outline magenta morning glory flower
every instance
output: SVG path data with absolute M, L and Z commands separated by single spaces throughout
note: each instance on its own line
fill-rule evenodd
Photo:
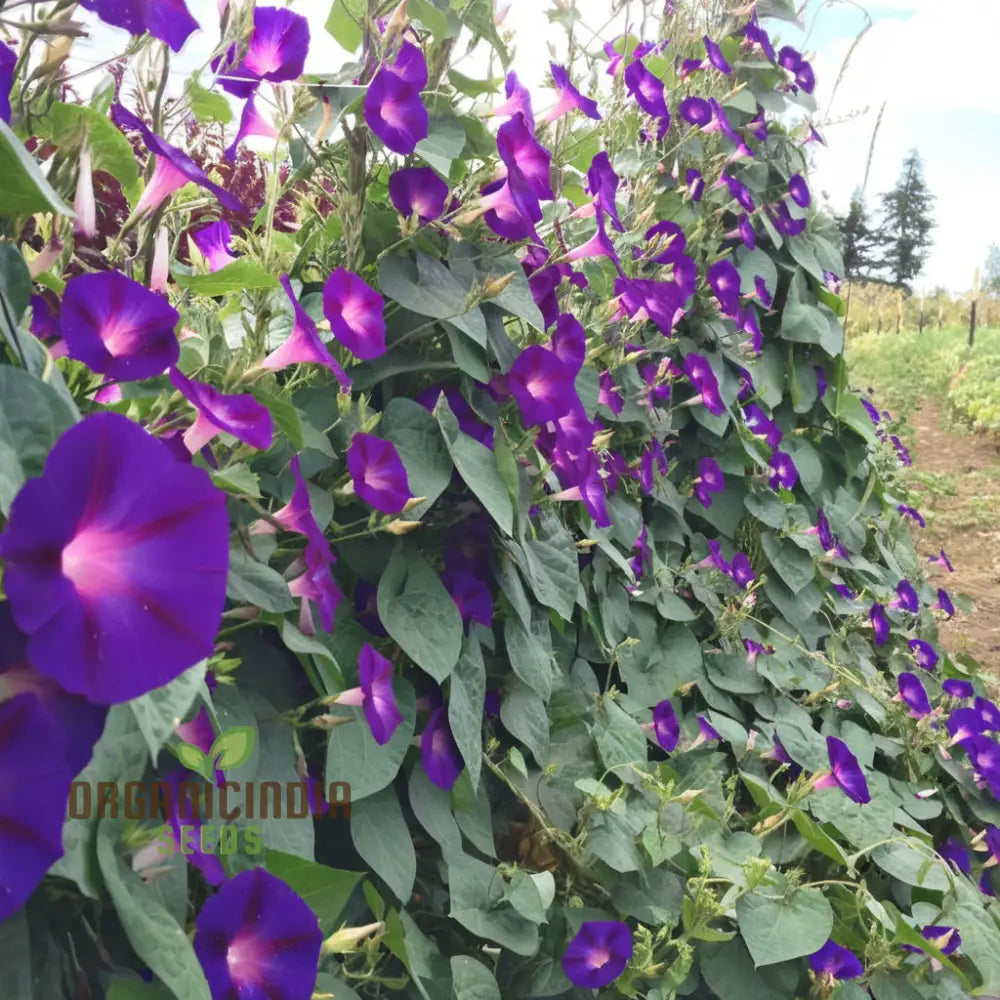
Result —
M 74 776 L 66 761 L 66 735 L 35 694 L 23 693 L 0 703 L 0 829 L 0 921 L 5 920 L 22 906 L 49 869 L 63 854 L 62 831 L 71 782 Z
M 217 893 L 206 901 L 196 919 L 193 946 L 209 984 L 213 1000 L 233 1000 L 237 997 L 266 997 L 270 1000 L 309 1000 L 315 985 L 323 934 L 311 908 L 285 883 L 259 866 L 240 873 L 221 887 Z
M 529 128 L 533 131 L 535 126 L 530 93 L 526 87 L 520 83 L 515 73 L 511 71 L 507 76 L 505 82 L 505 92 L 506 100 L 493 109 L 492 116 L 510 117 L 519 113 L 523 114 Z
M 403 719 L 396 702 L 392 684 L 393 669 L 392 663 L 365 642 L 360 651 L 358 665 L 360 690 L 362 695 L 362 708 L 374 738 L 381 746 L 387 744 Z
M 444 212 L 448 194 L 448 186 L 431 167 L 410 167 L 397 170 L 390 176 L 388 184 L 389 194 L 393 205 L 400 214 L 406 218 L 416 215 L 421 223 L 425 224 L 440 217 Z
M 810 193 L 806 182 L 800 174 L 795 174 L 790 177 L 788 185 L 789 194 L 797 205 L 802 208 L 807 208 L 811 200 Z
M 710 508 L 712 501 L 712 494 L 723 492 L 725 485 L 724 476 L 721 469 L 715 459 L 708 457 L 699 460 L 699 473 L 694 484 L 694 492 L 696 497 L 705 508 Z
M 769 485 L 774 489 L 783 488 L 789 490 L 793 488 L 798 480 L 798 472 L 791 456 L 781 451 L 775 451 L 768 462 L 772 473 L 769 478 Z
M 94 371 L 117 380 L 138 380 L 155 377 L 178 360 L 180 349 L 174 330 L 180 315 L 160 296 L 117 271 L 79 274 L 67 283 L 63 298 L 60 322 L 60 330 L 70 357 L 83 362 Z
M 653 729 L 657 742 L 664 751 L 671 752 L 676 749 L 680 736 L 680 724 L 672 704 L 667 698 L 657 704 L 653 710 Z
M 349 389 L 350 381 L 343 368 L 333 357 L 322 343 L 315 323 L 301 305 L 293 292 L 288 274 L 283 276 L 278 280 L 292 304 L 294 312 L 294 321 L 290 335 L 284 343 L 268 355 L 261 363 L 262 368 L 272 371 L 277 371 L 297 363 L 316 363 L 327 367 L 337 378 L 343 391 Z
M 974 686 L 971 682 L 959 679 L 947 679 L 942 682 L 942 687 L 945 693 L 952 697 L 959 699 L 967 699 L 973 697 L 975 691 Z
M 432 712 L 421 737 L 420 747 L 423 766 L 431 782 L 442 789 L 451 790 L 465 766 L 448 724 L 446 707 L 440 706 Z
M 732 68 L 724 57 L 718 44 L 706 35 L 703 39 L 705 46 L 709 62 L 718 70 L 722 73 L 727 75 L 732 73 Z
M 42 476 L 27 481 L 13 501 L 6 530 L 0 537 L 0 557 L 5 561 L 4 586 L 16 624 L 29 637 L 28 658 L 34 667 L 72 692 L 104 705 L 129 700 L 167 683 L 212 652 L 224 605 L 229 556 L 229 526 L 225 498 L 203 470 L 178 462 L 166 447 L 133 422 L 111 411 L 88 417 L 62 434 L 47 458 Z
M 720 396 L 718 382 L 710 363 L 706 357 L 696 353 L 688 353 L 683 360 L 683 368 L 697 393 L 697 397 L 709 412 L 715 415 L 719 415 L 725 412 L 725 406 Z
M 493 603 L 489 588 L 480 577 L 466 570 L 455 568 L 448 568 L 442 575 L 442 582 L 455 602 L 466 625 L 475 622 L 487 627 L 491 626 L 493 615 Z
M 901 699 L 906 703 L 914 715 L 921 717 L 930 713 L 931 708 L 926 691 L 918 677 L 912 673 L 904 672 L 897 676 L 897 683 Z
M 586 97 L 572 84 L 566 69 L 551 62 L 550 67 L 555 88 L 558 95 L 557 102 L 544 118 L 544 122 L 551 122 L 556 120 L 572 110 L 578 110 L 591 119 L 600 120 L 601 118 L 596 101 Z
M 633 951 L 632 933 L 628 925 L 620 921 L 585 921 L 567 946 L 561 960 L 563 970 L 574 986 L 590 990 L 596 990 L 608 985 L 622 975 L 632 957 Z
M 554 352 L 540 345 L 530 345 L 521 352 L 508 373 L 508 385 L 519 407 L 526 426 L 545 424 L 565 415 L 577 399 L 574 372 Z
M 250 394 L 227 395 L 207 384 L 188 379 L 174 366 L 169 372 L 171 384 L 197 409 L 197 419 L 184 434 L 184 443 L 192 454 L 199 451 L 220 432 L 225 432 L 256 449 L 267 450 L 271 445 L 273 437 L 273 423 L 270 411 Z
M 627 89 L 641 109 L 651 116 L 669 123 L 670 113 L 666 102 L 664 82 L 649 71 L 640 59 L 634 59 L 624 71 L 624 81 Z
M 93 12 L 105 23 L 122 28 L 137 36 L 147 32 L 165 43 L 175 52 L 179 52 L 188 38 L 200 26 L 188 10 L 184 0 L 81 0 L 81 6 Z
M 345 346 L 358 358 L 369 360 L 385 354 L 385 337 L 384 302 L 381 296 L 357 275 L 341 268 L 332 271 L 323 288 L 323 310 L 336 339 Z
M 937 557 L 928 556 L 927 559 L 930 564 L 938 566 L 945 569 L 949 573 L 954 572 L 954 569 L 943 549 L 941 549 Z
M 272 139 L 277 139 L 279 134 L 273 124 L 265 118 L 257 111 L 255 95 L 251 95 L 245 102 L 241 115 L 238 129 L 233 141 L 224 151 L 224 157 L 231 162 L 235 162 L 237 151 L 242 142 L 248 137 L 257 136 Z
M 186 153 L 166 142 L 152 131 L 138 117 L 117 103 L 111 106 L 111 116 L 120 128 L 127 128 L 140 133 L 147 148 L 155 156 L 155 166 L 153 174 L 135 207 L 135 214 L 149 213 L 156 209 L 169 195 L 189 182 L 195 183 L 211 192 L 225 208 L 235 212 L 244 212 L 244 207 L 239 198 L 210 180 L 205 173 Z
M 356 495 L 375 509 L 388 514 L 400 513 L 404 508 L 411 496 L 406 470 L 392 442 L 369 434 L 355 432 L 347 451 L 347 466 L 353 482 Z
M 848 949 L 830 939 L 816 952 L 809 959 L 810 967 L 816 974 L 831 981 L 855 979 L 863 975 L 864 969 L 857 957 Z
M 232 231 L 228 222 L 222 220 L 203 227 L 189 234 L 196 247 L 205 259 L 210 273 L 219 270 L 237 259 L 231 252 Z
M 219 59 L 214 62 L 212 68 L 216 71 L 222 70 L 219 79 L 220 85 L 235 96 L 247 99 L 262 80 L 274 83 L 296 80 L 302 73 L 310 42 L 309 24 L 305 17 L 284 8 L 257 6 L 253 14 L 253 29 L 248 42 L 246 53 L 238 64 L 224 67 Z M 232 61 L 237 51 L 234 46 L 229 49 L 226 59 Z
M 872 605 L 869 612 L 869 617 L 874 631 L 875 645 L 882 645 L 887 641 L 890 633 L 891 627 L 883 605 L 875 601 Z
M 835 787 L 840 787 L 851 800 L 860 804 L 868 803 L 871 798 L 866 778 L 856 758 L 845 743 L 837 737 L 827 736 L 826 741 L 831 772 L 821 777 L 814 783 L 816 789 Z
M 724 314 L 730 316 L 735 316 L 739 308 L 741 280 L 739 274 L 731 260 L 724 258 L 711 265 L 707 272 L 707 280 Z
M 364 99 L 364 117 L 369 127 L 388 149 L 403 155 L 410 155 L 421 140 L 427 137 L 429 124 L 427 111 L 420 97 L 421 90 L 426 86 L 428 78 L 426 62 L 421 49 L 409 42 L 403 42 L 393 64 L 383 64 L 370 83 Z
M 554 194 L 551 184 L 551 154 L 542 144 L 537 141 L 523 114 L 518 113 L 500 127 L 497 136 L 497 148 L 502 161 L 509 170 L 516 169 L 529 184 L 537 200 L 553 200 Z

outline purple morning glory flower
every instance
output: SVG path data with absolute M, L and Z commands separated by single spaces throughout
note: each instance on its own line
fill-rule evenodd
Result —
M 728 75 L 732 73 L 732 68 L 724 57 L 718 44 L 706 35 L 703 39 L 707 53 L 709 62 L 718 70 L 722 73 Z
M 983 732 L 1000 731 L 1000 710 L 994 702 L 982 697 L 976 697 L 974 704 L 974 709 L 979 716 L 982 722 Z
M 942 687 L 945 693 L 952 697 L 959 699 L 966 699 L 971 698 L 975 695 L 975 690 L 974 686 L 971 682 L 959 679 L 947 679 L 942 682 Z
M 614 227 L 620 232 L 624 232 L 624 227 L 620 220 L 617 209 L 616 198 L 620 180 L 611 165 L 607 152 L 602 151 L 594 156 L 587 173 L 587 186 L 590 193 L 596 200 L 599 206 L 611 220 Z
M 170 144 L 154 133 L 137 117 L 117 102 L 111 106 L 111 116 L 119 127 L 139 132 L 147 148 L 155 157 L 154 172 L 135 207 L 135 214 L 151 213 L 173 192 L 190 182 L 197 184 L 212 193 L 223 207 L 234 212 L 242 212 L 246 209 L 239 198 L 210 180 L 205 173 L 185 152 Z
M 840 787 L 851 800 L 860 804 L 867 804 L 871 799 L 865 775 L 856 758 L 845 743 L 837 737 L 827 736 L 826 741 L 831 773 L 817 780 L 814 787 L 821 788 Z
M 646 231 L 644 238 L 648 244 L 656 240 L 653 250 L 647 250 L 647 254 L 655 252 L 650 259 L 656 263 L 686 266 L 681 259 L 685 257 L 686 238 L 682 229 L 678 224 L 668 220 L 663 220 L 656 223 Z
M 479 576 L 465 570 L 452 568 L 446 569 L 442 575 L 442 582 L 457 605 L 464 623 L 476 622 L 487 627 L 491 626 L 493 615 L 493 602 L 489 587 Z
M 664 82 L 649 71 L 640 59 L 634 59 L 624 71 L 624 81 L 627 89 L 641 109 L 655 118 L 669 122 L 670 114 L 666 101 Z
M 653 729 L 657 742 L 663 750 L 669 753 L 676 749 L 680 736 L 680 724 L 672 704 L 667 698 L 657 704 L 653 710 Z
M 970 739 L 982 735 L 982 721 L 979 715 L 971 708 L 966 707 L 956 709 L 950 714 L 946 722 L 946 727 L 952 738 L 950 742 L 962 745 L 968 749 Z
M 561 961 L 563 970 L 574 986 L 590 990 L 596 990 L 608 985 L 621 976 L 632 957 L 633 951 L 632 933 L 628 925 L 620 921 L 585 921 L 567 946 Z
M 899 504 L 897 508 L 900 514 L 904 517 L 910 518 L 922 528 L 926 527 L 926 522 L 922 515 L 913 507 L 903 504 Z
M 731 197 L 747 212 L 753 212 L 756 207 L 749 189 L 743 182 L 725 172 L 723 172 L 716 186 L 726 186 Z
M 735 265 L 727 258 L 718 261 L 709 267 L 707 273 L 707 280 L 725 315 L 730 316 L 735 316 L 739 309 L 741 280 Z
M 332 566 L 337 562 L 328 542 L 311 515 L 306 524 L 307 544 L 302 554 L 293 565 L 293 572 L 300 572 L 287 585 L 292 596 L 301 598 L 299 628 L 304 635 L 315 635 L 312 608 L 312 603 L 317 606 L 322 627 L 328 633 L 333 630 L 336 610 L 344 596 L 333 577 Z
M 825 370 L 821 365 L 815 365 L 814 370 L 817 382 L 817 386 L 818 398 L 822 398 L 826 393 L 828 386 L 828 382 Z
M 416 215 L 421 223 L 425 224 L 439 218 L 444 212 L 448 194 L 448 186 L 431 167 L 411 167 L 398 169 L 390 176 L 388 184 L 390 198 L 397 211 L 406 218 Z
M 684 370 L 696 391 L 700 400 L 708 411 L 716 416 L 725 413 L 725 406 L 720 396 L 718 382 L 710 363 L 706 357 L 696 353 L 688 353 L 683 360 Z
M 713 118 L 712 108 L 708 101 L 703 98 L 695 96 L 690 96 L 681 100 L 678 110 L 682 118 L 690 124 L 696 126 L 704 126 L 710 124 Z
M 219 270 L 237 259 L 231 252 L 232 231 L 228 222 L 223 220 L 211 224 L 189 234 L 196 247 L 205 259 L 210 272 L 214 272 Z
M 807 223 L 805 218 L 797 219 L 793 218 L 786 204 L 783 200 L 771 206 L 767 206 L 766 210 L 775 228 L 781 233 L 790 237 L 801 234 L 805 230 Z
M 930 556 L 926 557 L 929 563 L 943 568 L 948 572 L 954 572 L 954 569 L 943 549 L 941 549 L 937 557 Z
M 619 389 L 609 371 L 602 371 L 599 376 L 599 388 L 598 403 L 607 407 L 616 415 L 620 414 L 624 406 L 624 402 L 621 397 Z
M 403 42 L 392 66 L 384 63 L 370 83 L 364 99 L 364 117 L 370 128 L 389 150 L 404 155 L 413 153 L 418 143 L 428 135 L 429 121 L 427 111 L 420 97 L 420 92 L 427 84 L 428 77 L 426 63 L 422 51 L 411 42 Z
M 722 740 L 722 736 L 711 724 L 705 717 L 701 715 L 696 716 L 699 728 L 699 733 L 698 742 L 713 742 Z
M 196 919 L 193 946 L 209 984 L 213 1000 L 231 1000 L 236 997 L 266 997 L 270 1000 L 309 1000 L 315 985 L 323 935 L 313 910 L 284 882 L 260 867 L 242 872 L 223 885 L 216 894 L 206 901 Z
M 874 630 L 875 645 L 883 645 L 888 639 L 891 629 L 890 623 L 886 614 L 884 606 L 880 603 L 876 602 L 871 605 L 869 613 L 870 620 Z
M 271 445 L 273 438 L 273 423 L 270 411 L 250 394 L 228 395 L 220 392 L 212 386 L 187 379 L 175 366 L 170 369 L 170 382 L 197 410 L 197 419 L 184 434 L 184 443 L 192 454 L 199 451 L 220 432 L 225 432 L 256 449 L 267 450 Z
M 744 37 L 750 44 L 759 46 L 767 58 L 772 62 L 776 61 L 776 54 L 770 39 L 768 32 L 760 27 L 757 18 L 756 12 L 754 12 L 744 29 Z
M 577 399 L 574 373 L 554 352 L 540 345 L 530 345 L 520 353 L 507 376 L 509 388 L 517 403 L 526 426 L 541 425 L 558 419 L 567 414 Z
M 533 131 L 535 126 L 530 93 L 526 87 L 520 83 L 514 71 L 507 74 L 505 82 L 505 92 L 506 100 L 493 109 L 492 116 L 513 116 L 519 113 L 523 114 L 529 128 Z
M 0 120 L 9 123 L 11 114 L 10 96 L 13 84 L 14 72 L 17 60 L 17 54 L 6 42 L 0 42 Z
M 775 448 L 781 442 L 783 435 L 775 422 L 767 416 L 758 404 L 749 404 L 742 410 L 746 427 L 755 436 L 764 437 L 770 447 Z
M 432 712 L 421 737 L 420 750 L 424 768 L 431 781 L 441 789 L 451 790 L 465 766 L 447 721 L 447 708 L 441 705 Z
M 701 172 L 694 168 L 690 168 L 686 170 L 685 179 L 685 185 L 692 201 L 699 202 L 704 192 L 705 182 Z
M 501 159 L 509 171 L 514 170 L 528 183 L 535 198 L 539 200 L 551 200 L 555 197 L 551 185 L 551 153 L 536 139 L 523 114 L 519 112 L 499 128 L 497 136 L 497 147 Z
M 890 435 L 890 441 L 893 445 L 896 451 L 901 464 L 908 467 L 912 464 L 912 459 L 908 450 L 903 444 L 899 437 L 895 435 Z
M 737 552 L 734 556 L 731 569 L 731 577 L 737 585 L 744 589 L 751 585 L 756 579 L 749 559 L 743 552 Z
M 495 436 L 494 428 L 479 417 L 458 389 L 452 386 L 433 385 L 422 391 L 414 400 L 432 413 L 443 391 L 450 408 L 457 420 L 461 431 L 492 450 Z
M 811 64 L 803 58 L 799 52 L 790 46 L 785 46 L 779 51 L 777 60 L 780 65 L 793 74 L 797 86 L 801 87 L 806 93 L 812 93 L 815 87 L 815 77 Z
M 491 230 L 505 239 L 516 241 L 530 237 L 541 242 L 534 226 L 543 216 L 537 197 L 527 179 L 516 166 L 508 168 L 506 177 L 492 182 L 481 189 L 480 207 L 485 210 L 484 221 Z
M 363 712 L 376 742 L 381 745 L 387 744 L 403 719 L 396 702 L 392 684 L 393 664 L 367 643 L 362 646 L 359 656 L 358 667 Z
M 248 42 L 246 53 L 240 62 L 225 68 L 219 78 L 220 85 L 235 96 L 247 99 L 261 81 L 276 83 L 295 80 L 302 74 L 310 42 L 309 24 L 305 17 L 284 8 L 257 6 L 253 14 L 253 29 Z M 227 60 L 232 61 L 236 53 L 234 46 L 229 49 Z M 218 72 L 222 62 L 215 60 L 212 69 Z
M 945 956 L 952 954 L 961 946 L 962 941 L 957 929 L 948 926 L 936 925 L 928 925 L 921 929 L 922 936 L 932 944 Z M 908 952 L 921 953 L 922 949 L 917 946 L 905 944 L 901 947 Z
M 944 843 L 937 848 L 937 853 L 957 871 L 967 875 L 971 873 L 971 864 L 969 851 L 959 839 L 953 836 L 948 838 Z
M 931 609 L 937 609 L 943 611 L 948 618 L 954 617 L 956 610 L 950 598 L 949 593 L 940 587 L 937 591 L 937 600 Z
M 699 473 L 694 485 L 694 492 L 697 499 L 705 508 L 710 508 L 712 501 L 712 494 L 723 492 L 725 485 L 724 476 L 718 464 L 713 458 L 706 457 L 699 460 Z
M 199 814 L 197 805 L 180 785 L 191 780 L 191 772 L 179 767 L 170 772 L 162 779 L 169 787 L 171 791 L 165 806 L 165 819 L 173 841 L 175 851 L 191 851 L 186 857 L 190 864 L 201 872 L 208 884 L 218 886 L 225 882 L 227 877 L 219 857 L 211 853 L 202 852 L 200 848 L 201 831 L 204 824 Z M 182 827 L 194 827 L 194 832 L 188 843 L 196 845 L 192 851 L 190 846 L 185 848 Z M 215 770 L 216 780 L 220 783 L 225 780 L 222 770 Z M 207 754 L 212 744 L 210 739 L 207 746 L 199 746 Z M 178 734 L 187 742 L 196 742 L 180 734 L 178 726 Z
M 83 362 L 94 371 L 113 379 L 129 381 L 155 377 L 178 361 L 180 349 L 174 330 L 180 315 L 160 296 L 117 271 L 78 274 L 67 283 L 63 297 L 60 330 L 70 357 Z
M 237 151 L 244 140 L 252 135 L 272 139 L 277 139 L 279 134 L 275 126 L 257 111 L 255 95 L 251 95 L 245 102 L 240 118 L 239 126 L 233 141 L 225 150 L 223 155 L 229 162 L 235 162 Z
M 369 434 L 355 433 L 347 450 L 347 464 L 357 496 L 375 509 L 388 514 L 399 513 L 404 509 L 411 496 L 406 470 L 392 442 Z
M 289 464 L 295 483 L 294 491 L 288 503 L 271 515 L 271 519 L 278 522 L 285 530 L 309 537 L 321 532 L 312 512 L 311 503 L 308 491 L 308 485 L 301 474 L 299 455 L 294 455 Z M 275 529 L 268 522 L 260 522 L 254 530 L 260 533 L 273 533 Z
M 747 654 L 746 660 L 749 665 L 754 666 L 759 655 L 769 655 L 774 652 L 774 647 L 760 643 L 751 639 L 744 639 L 744 644 Z M 791 763 L 791 759 L 786 757 L 775 757 L 775 759 L 781 760 L 786 763 Z M 775 737 L 775 744 L 784 754 L 784 749 L 779 742 Z
M 570 80 L 566 69 L 551 62 L 550 67 L 554 84 L 558 97 L 557 102 L 544 118 L 544 122 L 551 122 L 556 120 L 572 110 L 578 110 L 591 119 L 600 120 L 601 118 L 596 101 L 586 97 L 574 86 Z
M 330 274 L 323 288 L 323 312 L 337 341 L 344 345 L 357 357 L 363 360 L 371 360 L 385 354 L 385 335 L 384 302 L 381 296 L 357 275 L 341 267 Z
M 36 695 L 24 692 L 0 703 L 0 827 L 0 921 L 5 920 L 23 905 L 51 866 L 63 855 L 62 831 L 71 782 L 74 776 L 66 761 L 67 740 L 63 730 Z
M 846 980 L 858 978 L 863 975 L 864 969 L 857 957 L 848 949 L 830 939 L 816 952 L 809 959 L 810 967 L 816 974 L 830 980 Z
M 0 539 L 0 557 L 5 561 L 4 586 L 16 624 L 29 637 L 28 658 L 34 667 L 72 692 L 104 705 L 126 701 L 167 683 L 212 652 L 224 605 L 229 556 L 229 526 L 225 498 L 203 470 L 178 462 L 166 447 L 133 422 L 111 411 L 89 416 L 62 434 L 47 458 L 43 475 L 27 481 L 12 503 L 7 527 Z
M 913 613 L 918 613 L 920 606 L 920 601 L 915 589 L 908 580 L 902 578 L 897 585 L 896 590 L 896 596 L 889 602 L 889 607 L 895 610 L 899 609 Z
M 316 363 L 328 368 L 337 377 L 343 391 L 349 389 L 351 383 L 343 368 L 329 352 L 320 339 L 316 324 L 300 304 L 293 291 L 288 274 L 282 276 L 278 279 L 294 309 L 294 321 L 290 335 L 284 343 L 268 355 L 261 364 L 262 368 L 272 371 L 281 370 L 293 364 L 308 363 Z
M 793 488 L 798 480 L 798 472 L 791 456 L 781 451 L 775 451 L 769 461 L 769 466 L 772 471 L 768 481 L 770 486 L 774 489 L 783 488 L 789 490 Z
M 165 43 L 175 52 L 179 52 L 190 35 L 199 28 L 199 24 L 192 16 L 183 0 L 80 0 L 82 7 L 95 13 L 105 23 L 124 29 L 137 36 L 147 32 Z
M 897 677 L 897 681 L 900 697 L 910 708 L 915 716 L 921 717 L 930 713 L 931 708 L 926 691 L 918 677 L 914 674 L 905 671 Z
M 793 201 L 801 208 L 807 208 L 811 200 L 809 189 L 806 182 L 800 174 L 795 174 L 790 177 L 788 184 L 789 193 Z

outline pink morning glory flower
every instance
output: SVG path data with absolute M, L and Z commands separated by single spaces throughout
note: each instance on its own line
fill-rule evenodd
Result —
M 27 481 L 13 501 L 6 530 L 0 537 L 0 556 L 5 562 L 4 584 L 14 620 L 28 637 L 28 657 L 33 667 L 71 691 L 103 705 L 126 701 L 165 684 L 211 653 L 225 603 L 229 550 L 229 526 L 225 498 L 203 470 L 177 461 L 168 449 L 138 425 L 114 412 L 103 412 L 88 417 L 62 434 L 47 459 L 42 476 Z
M 345 346 L 357 357 L 363 360 L 370 360 L 385 354 L 385 335 L 384 302 L 381 296 L 357 275 L 340 267 L 330 274 L 323 288 L 323 312 L 337 341 Z
M 370 434 L 355 433 L 347 450 L 347 466 L 353 482 L 356 495 L 367 504 L 383 513 L 394 514 L 402 511 L 411 497 L 411 493 L 405 468 L 392 442 Z
M 60 331 L 70 357 L 83 362 L 94 371 L 116 380 L 129 381 L 155 377 L 177 361 L 181 349 L 174 331 L 180 315 L 160 296 L 117 271 L 78 274 L 67 283 L 63 298 L 60 321 Z
M 190 233 L 190 237 L 199 251 L 205 259 L 210 272 L 215 272 L 231 263 L 238 258 L 231 253 L 232 230 L 228 222 L 223 220 L 208 225 Z
M 231 162 L 235 162 L 237 150 L 246 137 L 255 136 L 271 139 L 277 139 L 279 134 L 276 128 L 257 111 L 255 100 L 255 96 L 251 95 L 245 102 L 241 115 L 238 129 L 233 141 L 224 152 L 224 157 Z
M 543 120 L 549 122 L 555 121 L 570 111 L 578 110 L 591 119 L 600 120 L 601 118 L 596 101 L 586 97 L 572 84 L 566 69 L 551 62 L 550 68 L 558 97 L 557 102 L 547 114 Z

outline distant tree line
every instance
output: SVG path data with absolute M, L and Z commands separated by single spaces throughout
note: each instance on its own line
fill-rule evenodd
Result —
M 923 176 L 923 165 L 918 151 L 914 148 L 905 157 L 899 178 L 893 188 L 879 196 L 879 205 L 874 219 L 869 214 L 863 192 L 856 188 L 846 214 L 835 217 L 841 234 L 845 274 L 848 280 L 886 284 L 910 293 L 910 284 L 921 272 L 933 243 L 931 232 L 934 226 L 932 215 L 934 199 Z M 997 252 L 998 283 L 1000 283 L 1000 248 Z

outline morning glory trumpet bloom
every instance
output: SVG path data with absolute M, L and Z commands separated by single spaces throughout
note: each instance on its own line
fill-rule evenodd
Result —
M 422 225 L 439 218 L 444 212 L 448 194 L 448 186 L 431 167 L 408 167 L 397 170 L 390 175 L 388 185 L 390 200 L 398 212 L 405 218 L 416 215 Z
M 411 42 L 403 42 L 392 64 L 383 64 L 369 84 L 364 100 L 364 117 L 370 129 L 389 150 L 404 155 L 413 153 L 418 143 L 428 136 L 429 116 L 419 94 L 428 82 L 427 66 L 422 51 Z
M 199 451 L 221 432 L 229 434 L 253 448 L 264 451 L 271 447 L 273 436 L 273 423 L 270 411 L 250 394 L 229 395 L 221 392 L 210 385 L 189 379 L 174 366 L 169 373 L 171 383 L 197 411 L 197 418 L 184 434 L 184 443 L 192 454 Z
M 816 780 L 814 787 L 818 789 L 838 787 L 853 801 L 860 804 L 867 804 L 871 798 L 866 778 L 859 763 L 844 741 L 836 737 L 828 736 L 826 740 L 831 771 Z
M 105 23 L 124 29 L 137 36 L 147 33 L 164 42 L 175 52 L 179 52 L 191 34 L 199 29 L 199 25 L 188 9 L 184 0 L 80 0 L 81 6 L 97 15 Z
M 819 976 L 831 982 L 858 978 L 863 975 L 864 969 L 858 958 L 848 949 L 830 939 L 823 946 L 809 958 L 809 964 L 812 970 Z
M 307 18 L 286 8 L 257 6 L 253 12 L 253 26 L 245 54 L 238 63 L 232 64 L 237 47 L 231 46 L 225 60 L 214 60 L 212 67 L 217 73 L 220 69 L 219 84 L 236 97 L 249 98 L 262 81 L 277 83 L 295 80 L 302 74 L 310 42 L 309 24 Z
M 337 341 L 345 346 L 357 357 L 363 360 L 371 360 L 384 354 L 386 349 L 385 338 L 384 299 L 355 273 L 339 267 L 329 275 L 323 289 L 323 312 Z
M 406 470 L 392 442 L 369 434 L 355 432 L 347 451 L 347 466 L 353 482 L 356 495 L 363 501 L 375 509 L 388 514 L 399 513 L 404 509 L 411 496 Z
M 601 118 L 596 101 L 586 97 L 573 85 L 565 68 L 551 62 L 550 69 L 558 98 L 557 102 L 544 118 L 544 122 L 552 122 L 560 118 L 567 113 L 574 110 L 578 110 L 591 119 L 600 120 Z
M 589 990 L 596 990 L 608 985 L 621 976 L 632 957 L 633 947 L 632 933 L 628 925 L 620 921 L 585 921 L 567 946 L 561 960 L 563 970 L 574 986 Z
M 428 777 L 437 787 L 448 790 L 454 786 L 464 767 L 464 763 L 447 721 L 447 707 L 442 705 L 433 710 L 421 737 L 420 746 L 422 762 Z

